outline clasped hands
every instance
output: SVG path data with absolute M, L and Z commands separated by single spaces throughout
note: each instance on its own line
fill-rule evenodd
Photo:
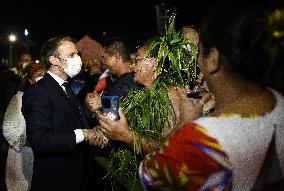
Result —
M 90 144 L 90 145 L 97 146 L 101 148 L 103 148 L 108 145 L 108 143 L 109 139 L 103 134 L 99 127 L 95 127 L 92 129 L 82 129 L 83 134 L 84 136 L 84 140 Z
M 98 126 L 92 129 L 82 129 L 85 139 L 85 141 L 89 143 L 91 145 L 97 146 L 101 148 L 103 148 L 108 145 L 108 143 L 109 139 L 119 141 L 123 141 L 127 142 L 127 141 L 131 140 L 132 135 L 132 131 L 129 129 L 127 121 L 125 115 L 121 109 L 121 107 L 119 110 L 120 120 L 116 121 L 112 119 L 108 116 L 104 116 L 100 111 L 96 111 L 96 114 L 99 120 L 100 126 Z
M 127 121 L 125 115 L 122 110 L 121 107 L 119 110 L 120 120 L 115 121 L 117 120 L 112 119 L 111 114 L 112 113 L 108 113 L 111 115 L 104 116 L 99 110 L 96 111 L 96 115 L 99 121 L 100 125 L 92 129 L 84 129 L 83 131 L 84 137 L 88 137 L 84 140 L 88 142 L 89 142 L 90 145 L 98 146 L 102 148 L 106 146 L 108 143 L 109 139 L 111 140 L 122 141 L 126 142 L 130 140 L 131 140 L 132 135 L 132 131 L 129 129 Z

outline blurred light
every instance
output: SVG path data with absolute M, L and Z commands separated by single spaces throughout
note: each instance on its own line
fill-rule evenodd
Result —
M 26 28 L 24 32 L 25 36 L 28 36 L 29 33 L 27 29 Z
M 276 38 L 279 38 L 284 37 L 284 31 L 275 30 L 274 32 L 273 30 L 272 36 Z
M 35 63 L 39 63 L 39 60 L 35 60 Z
M 9 37 L 9 41 L 12 42 L 13 42 L 17 40 L 16 35 L 12 34 L 10 34 Z

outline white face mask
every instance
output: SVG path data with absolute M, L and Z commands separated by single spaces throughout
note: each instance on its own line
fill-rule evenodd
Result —
M 66 62 L 67 64 L 67 69 L 64 69 L 64 70 L 68 75 L 68 76 L 72 78 L 78 74 L 81 70 L 82 64 L 81 58 L 80 56 L 76 56 L 72 58 L 67 58 Z
M 38 77 L 34 79 L 35 81 L 36 82 L 37 82 L 44 77 L 41 77 L 43 76 L 39 77 Z

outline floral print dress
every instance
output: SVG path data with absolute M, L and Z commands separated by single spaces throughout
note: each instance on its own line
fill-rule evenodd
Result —
M 145 190 L 154 190 L 191 191 L 196 190 L 200 191 L 204 190 L 209 191 L 227 190 L 248 191 L 254 187 L 265 159 L 267 151 L 275 135 L 275 147 L 282 173 L 282 179 L 284 174 L 284 97 L 279 93 L 270 89 L 273 92 L 275 100 L 275 106 L 272 111 L 260 114 L 254 114 L 248 117 L 243 117 L 239 115 L 226 115 L 202 117 L 196 120 L 192 123 L 187 124 L 172 134 L 169 138 L 159 150 L 146 156 L 140 165 L 139 172 L 141 182 Z
M 140 175 L 142 183 L 150 190 L 231 190 L 232 176 L 231 166 L 228 157 L 216 139 L 209 136 L 204 128 L 196 124 L 191 123 L 186 125 L 171 136 L 160 150 L 149 155 L 142 161 L 140 168 Z

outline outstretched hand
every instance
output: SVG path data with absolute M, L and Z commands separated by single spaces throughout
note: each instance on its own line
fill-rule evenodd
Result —
M 119 111 L 120 119 L 116 121 L 106 116 L 102 115 L 103 114 L 99 111 L 96 112 L 100 124 L 101 130 L 109 139 L 113 140 L 122 141 L 126 141 L 130 139 L 130 136 L 132 136 L 132 133 L 128 126 L 128 124 L 124 113 L 120 107 Z

